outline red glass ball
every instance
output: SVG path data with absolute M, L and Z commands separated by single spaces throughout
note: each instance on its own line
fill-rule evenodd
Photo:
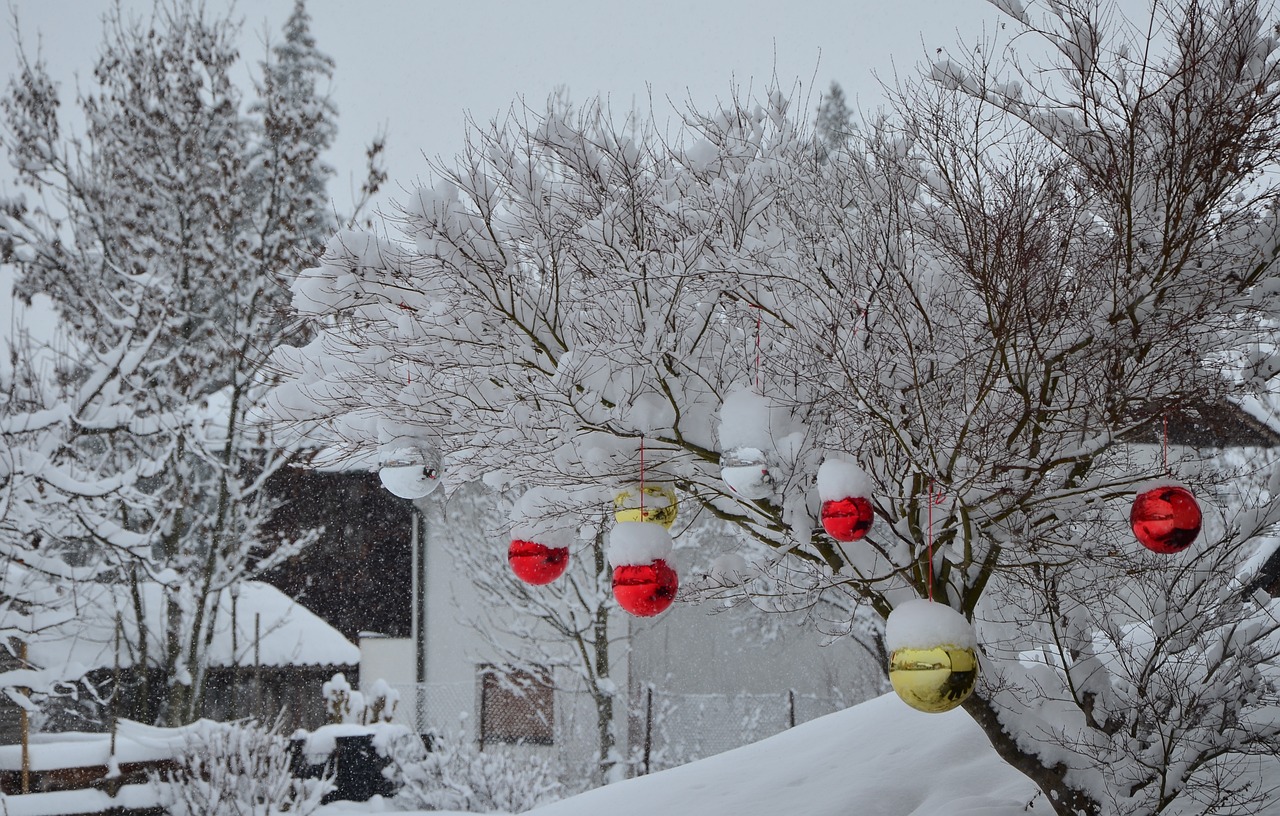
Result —
M 511 542 L 508 554 L 508 560 L 515 575 L 526 583 L 537 585 L 547 584 L 557 579 L 566 571 L 569 561 L 569 548 L 554 548 L 535 542 L 516 539 Z
M 1139 494 L 1134 501 L 1130 516 L 1130 523 L 1136 537 L 1141 544 L 1152 551 L 1163 554 L 1177 553 L 1189 547 L 1201 530 L 1202 514 L 1194 496 L 1185 488 L 1173 485 L 1166 485 Z
M 620 606 L 630 614 L 640 617 L 654 616 L 666 610 L 673 602 L 678 586 L 678 575 L 664 560 L 658 559 L 648 564 L 634 565 L 623 565 L 615 567 L 613 577 L 613 592 Z
M 824 501 L 821 508 L 821 520 L 824 528 L 831 537 L 840 542 L 853 542 L 865 536 L 872 524 L 874 516 L 870 501 L 863 497 L 847 497 L 843 499 Z

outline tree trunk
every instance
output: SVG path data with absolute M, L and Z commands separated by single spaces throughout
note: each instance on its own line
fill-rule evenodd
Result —
M 610 678 L 610 664 L 608 626 L 608 605 L 602 604 L 597 607 L 594 620 L 594 656 L 596 685 L 594 696 L 597 717 L 599 774 L 601 783 L 607 783 L 615 763 L 614 752 L 616 737 L 614 727 L 614 696 L 612 687 L 602 690 L 598 680 Z M 603 576 L 608 567 L 605 558 L 602 533 L 596 536 L 593 551 L 597 575 Z
M 1068 769 L 1061 764 L 1046 768 L 1036 757 L 1021 750 L 1014 739 L 1004 729 L 1000 723 L 996 710 L 990 701 L 978 689 L 964 702 L 963 707 L 986 734 L 992 746 L 1003 761 L 1025 775 L 1044 792 L 1050 804 L 1059 816 L 1097 816 L 1101 810 L 1099 804 L 1086 794 L 1067 785 L 1065 778 Z

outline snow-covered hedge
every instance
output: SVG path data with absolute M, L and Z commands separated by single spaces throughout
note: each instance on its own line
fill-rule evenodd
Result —
M 288 740 L 279 733 L 279 723 L 266 729 L 255 722 L 225 723 L 201 721 L 191 728 L 184 746 L 176 757 L 178 770 L 151 781 L 159 790 L 161 802 L 173 816 L 271 816 L 287 813 L 291 816 L 305 816 L 315 812 L 332 786 L 331 778 L 295 779 L 290 773 Z

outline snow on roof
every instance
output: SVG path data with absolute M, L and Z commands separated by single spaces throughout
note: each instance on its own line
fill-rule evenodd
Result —
M 1273 433 L 1280 435 L 1280 413 L 1277 409 L 1277 401 L 1274 395 L 1267 394 L 1261 397 L 1252 395 L 1247 395 L 1231 400 L 1249 416 L 1263 425 Z
M 264 666 L 337 666 L 358 665 L 359 649 L 329 624 L 273 586 L 257 581 L 241 583 L 241 594 L 233 606 L 229 590 L 220 592 L 214 635 L 207 652 L 210 664 L 215 667 L 254 666 L 255 658 Z M 28 659 L 36 666 L 72 677 L 81 671 L 117 666 L 127 667 L 133 665 L 135 649 L 129 646 L 138 639 L 127 585 L 90 584 L 77 589 L 75 625 L 65 627 L 61 636 L 34 638 L 28 647 Z M 162 653 L 158 639 L 164 636 L 163 616 L 167 602 L 162 584 L 150 582 L 141 585 L 144 611 L 153 655 Z M 117 645 L 116 628 L 117 609 L 121 612 L 123 635 Z M 235 655 L 231 630 L 234 606 L 235 616 Z M 260 641 L 255 652 L 255 619 Z

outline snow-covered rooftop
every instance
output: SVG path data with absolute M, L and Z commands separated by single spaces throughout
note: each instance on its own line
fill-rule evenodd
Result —
M 211 666 L 254 666 L 256 659 L 262 666 L 342 666 L 359 664 L 359 649 L 325 621 L 271 585 L 260 582 L 244 582 L 234 608 L 236 636 L 232 637 L 233 602 L 228 589 L 220 593 L 213 640 L 207 652 Z M 133 666 L 138 630 L 133 624 L 128 586 L 122 585 L 92 584 L 77 589 L 77 620 L 65 636 L 36 638 L 29 644 L 28 659 L 36 666 L 72 677 L 79 666 L 84 670 L 116 666 Z M 152 582 L 141 585 L 144 613 L 151 639 L 163 636 L 166 599 L 163 585 Z M 117 645 L 116 628 L 117 610 L 121 610 L 124 633 Z M 152 653 L 160 653 L 160 644 L 153 642 Z M 255 621 L 259 635 L 255 650 Z

